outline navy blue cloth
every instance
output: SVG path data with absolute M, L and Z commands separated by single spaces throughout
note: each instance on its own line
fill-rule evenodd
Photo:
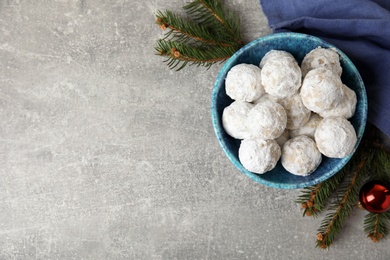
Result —
M 348 56 L 356 66 L 361 74 L 366 87 L 368 99 L 368 121 L 375 125 L 390 137 L 390 0 L 274 0 L 260 0 L 261 5 L 271 27 L 275 33 L 286 31 L 299 32 L 316 36 L 336 46 Z

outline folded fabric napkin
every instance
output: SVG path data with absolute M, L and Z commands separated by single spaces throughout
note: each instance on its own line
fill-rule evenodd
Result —
M 271 28 L 276 32 L 292 31 L 304 33 L 316 36 L 336 46 L 348 56 L 356 66 L 361 74 L 366 87 L 368 99 L 368 121 L 375 125 L 390 137 L 390 0 L 384 0 L 315 0 L 259 0 Z

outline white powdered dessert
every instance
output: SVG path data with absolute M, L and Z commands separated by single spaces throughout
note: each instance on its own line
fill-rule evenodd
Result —
M 250 133 L 251 137 L 255 138 L 268 139 L 274 139 L 278 137 L 282 134 L 285 129 L 287 122 L 287 116 L 283 106 L 269 99 L 265 99 L 249 111 L 246 123 L 247 128 Z
M 289 172 L 295 175 L 303 176 L 307 176 L 311 173 L 317 169 L 322 160 L 322 156 L 320 152 L 317 148 L 316 143 L 312 139 L 305 135 L 301 135 L 293 138 L 287 141 L 284 145 L 282 149 L 281 162 L 283 167 Z
M 281 149 L 275 140 L 250 139 L 246 139 L 241 142 L 238 153 L 239 159 L 244 168 L 250 171 L 258 174 L 262 174 L 273 169 L 276 165 L 280 157 L 281 153 Z
M 299 94 L 295 94 L 295 95 L 280 100 L 279 103 L 282 105 L 286 112 L 287 116 L 287 123 L 286 128 L 289 129 L 296 129 L 302 126 L 306 123 L 308 122 L 311 112 L 303 103 Z
M 222 121 L 223 127 L 227 134 L 237 139 L 243 139 L 249 137 L 249 133 L 246 126 L 246 121 L 249 111 L 255 106 L 252 104 L 247 102 L 241 101 L 235 101 L 229 105 L 230 106 L 225 107 L 222 115 Z
M 266 93 L 261 96 L 261 97 L 257 99 L 250 103 L 256 104 L 255 105 L 267 99 L 271 100 L 277 103 L 280 103 L 281 98 L 278 98 L 267 93 Z
M 269 59 L 264 65 L 261 71 L 261 82 L 264 87 L 265 92 L 278 98 L 283 98 L 288 97 L 293 95 L 297 92 L 301 85 L 302 76 L 301 71 L 296 61 L 288 57 L 281 57 L 277 59 Z
M 350 155 L 353 151 L 357 141 L 355 129 L 348 120 L 354 115 L 357 103 L 357 96 L 355 92 L 343 83 L 341 79 L 342 69 L 340 61 L 340 56 L 335 50 L 318 47 L 305 56 L 300 67 L 295 59 L 290 53 L 280 50 L 272 50 L 265 54 L 258 66 L 247 64 L 239 64 L 231 68 L 226 77 L 225 86 L 227 95 L 235 101 L 225 108 L 222 114 L 222 123 L 226 133 L 236 139 L 242 139 L 237 156 L 245 169 L 254 173 L 261 174 L 272 170 L 280 159 L 283 167 L 292 174 L 302 176 L 307 176 L 314 172 L 322 161 L 322 155 L 332 158 L 342 158 Z
M 289 131 L 290 137 L 291 138 L 293 138 L 300 135 L 305 135 L 313 139 L 314 141 L 314 135 L 317 128 L 322 119 L 319 115 L 315 113 L 311 113 L 310 117 L 307 123 L 305 124 L 301 127 L 297 129 Z
M 278 137 L 274 139 L 279 145 L 280 147 L 284 147 L 283 146 L 285 143 L 286 142 L 290 139 L 289 130 L 287 129 L 284 130 L 282 134 Z
M 325 117 L 337 116 L 341 116 L 347 119 L 351 118 L 354 114 L 356 109 L 357 97 L 355 92 L 344 84 L 343 83 L 343 87 L 344 97 L 339 104 L 334 107 L 334 108 L 326 110 L 319 112 L 320 116 Z
M 317 68 L 308 72 L 303 82 L 300 92 L 303 104 L 310 110 L 317 113 L 334 108 L 337 105 L 342 101 L 344 97 L 344 93 L 341 80 L 339 76 L 334 73 L 330 70 L 323 68 Z
M 357 139 L 356 133 L 353 127 L 350 122 L 346 119 L 342 117 L 329 117 L 323 119 L 318 126 L 315 135 L 315 139 L 318 148 L 321 153 L 326 156 L 332 158 L 341 158 L 345 157 L 349 155 L 353 152 Z
M 257 99 L 264 94 L 264 88 L 261 83 L 261 69 L 257 66 L 250 64 L 238 64 L 231 68 L 227 74 L 225 81 L 225 87 L 227 95 L 234 100 L 239 100 L 243 101 L 250 102 Z
M 340 59 L 339 55 L 335 50 L 331 49 L 324 48 L 318 47 L 307 54 L 304 58 L 302 62 L 301 67 L 303 77 L 305 77 L 308 71 L 316 68 L 323 67 L 327 69 L 331 70 L 340 77 L 342 73 L 342 68 L 340 64 Z
M 261 69 L 262 68 L 263 68 L 266 63 L 270 60 L 277 60 L 281 58 L 288 58 L 292 60 L 293 61 L 295 61 L 295 58 L 288 52 L 281 50 L 272 50 L 268 52 L 267 52 L 262 59 L 259 65 Z

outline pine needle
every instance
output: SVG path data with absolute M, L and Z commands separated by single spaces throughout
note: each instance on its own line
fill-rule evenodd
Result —
M 378 242 L 389 234 L 389 230 L 388 227 L 390 224 L 390 211 L 383 213 L 369 213 L 365 215 L 364 224 L 364 231 L 370 239 L 374 242 Z
M 359 152 L 352 159 L 351 166 L 354 171 L 346 176 L 346 180 L 341 183 L 336 191 L 338 199 L 331 204 L 329 211 L 330 211 L 323 220 L 318 230 L 317 237 L 317 247 L 324 249 L 328 248 L 333 242 L 336 236 L 341 230 L 345 222 L 350 215 L 354 207 L 357 205 L 360 188 L 367 179 L 370 162 L 372 158 L 372 153 L 362 147 Z
M 184 44 L 172 41 L 160 39 L 157 43 L 156 51 L 159 55 L 168 57 L 165 61 L 171 69 L 177 68 L 178 71 L 187 65 L 191 65 L 204 66 L 208 68 L 215 63 L 222 62 L 229 58 L 235 51 L 235 49 L 231 47 L 230 48 L 217 46 L 205 48 L 206 47 L 194 47 Z
M 237 43 L 242 44 L 240 32 L 240 21 L 235 13 L 227 10 L 223 8 L 222 0 L 196 0 L 183 7 L 189 14 L 193 15 L 194 19 L 200 23 L 208 25 L 214 29 L 216 33 L 224 33 L 229 32 L 229 38 L 234 39 Z
M 385 182 L 389 182 L 390 180 L 390 153 L 385 149 L 383 145 L 378 142 L 374 142 L 373 144 L 375 153 L 372 164 L 372 171 L 376 174 L 372 174 L 371 179 L 373 179 Z
M 166 11 L 164 12 L 158 11 L 156 15 L 157 19 L 156 22 L 163 30 L 168 29 L 169 30 L 165 35 L 165 39 L 172 38 L 178 42 L 185 43 L 191 42 L 192 44 L 197 42 L 205 44 L 225 46 L 234 46 L 238 45 L 234 42 L 231 42 L 225 38 L 215 34 L 207 27 L 200 23 L 194 22 L 188 19 L 185 19 L 174 13 L 170 11 Z
M 164 38 L 158 40 L 155 48 L 158 55 L 166 57 L 165 61 L 169 68 L 180 70 L 187 65 L 194 65 L 203 66 L 207 68 L 218 62 L 222 62 L 231 57 L 237 50 L 243 46 L 243 42 L 241 39 L 239 19 L 234 13 L 223 8 L 222 0 L 195 0 L 183 7 L 191 18 L 184 18 L 170 11 L 159 11 L 155 14 L 157 18 L 156 22 L 162 29 L 166 31 Z
M 372 147 L 373 158 L 371 164 L 371 174 L 369 180 L 376 180 L 381 181 L 385 183 L 390 184 L 390 153 L 382 144 L 377 138 L 378 134 L 378 129 L 373 129 L 372 138 L 368 140 Z M 370 239 L 374 242 L 378 242 L 383 239 L 387 237 L 389 233 L 390 219 L 390 211 L 382 213 L 369 213 L 365 215 L 364 224 L 364 231 Z
M 303 216 L 311 216 L 315 217 L 324 209 L 327 204 L 328 199 L 332 196 L 333 192 L 337 189 L 338 186 L 350 169 L 349 164 L 347 164 L 342 170 L 327 180 L 314 186 L 307 187 L 302 190 L 300 195 L 295 202 L 301 204 L 303 211 Z

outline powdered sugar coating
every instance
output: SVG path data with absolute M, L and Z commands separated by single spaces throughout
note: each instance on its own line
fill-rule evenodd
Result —
M 322 160 L 322 156 L 320 152 L 317 148 L 315 142 L 310 138 L 304 135 L 302 135 L 293 138 L 287 141 L 284 145 L 282 149 L 281 162 L 284 168 L 291 173 L 295 175 L 303 176 L 307 176 L 314 171 L 320 164 Z
M 344 97 L 342 101 L 332 109 L 326 110 L 319 112 L 319 113 L 322 117 L 341 116 L 346 118 L 347 119 L 351 118 L 354 114 L 356 109 L 357 97 L 355 92 L 351 89 L 345 85 L 343 83 L 343 87 Z
M 301 67 L 303 78 L 307 73 L 307 72 L 311 70 L 316 68 L 323 67 L 332 71 L 340 77 L 342 73 L 342 68 L 340 64 L 340 59 L 339 55 L 335 50 L 318 47 L 307 54 L 304 58 L 302 62 Z
M 230 69 L 226 77 L 225 84 L 226 94 L 234 100 L 239 100 L 243 101 L 250 102 L 259 98 L 265 92 L 263 87 L 261 83 L 261 69 L 257 66 L 250 64 L 238 64 Z
M 280 147 L 284 147 L 283 146 L 289 139 L 290 138 L 289 131 L 288 129 L 285 129 L 282 134 L 278 137 L 274 139 L 278 144 Z
M 302 77 L 301 71 L 296 61 L 291 59 L 287 57 L 281 57 L 277 59 L 268 60 L 264 65 L 261 71 L 261 82 L 264 87 L 266 93 L 268 93 L 279 98 L 283 98 L 288 97 L 293 95 L 297 92 L 301 85 Z
M 252 103 L 256 105 L 257 104 L 267 99 L 271 100 L 277 103 L 280 103 L 281 98 L 278 98 L 267 93 L 264 93 L 261 97 L 253 101 Z
M 246 139 L 241 142 L 238 153 L 239 159 L 241 163 L 247 170 L 258 174 L 262 174 L 273 169 L 276 165 L 280 157 L 281 153 L 281 149 L 275 140 L 250 139 Z
M 246 126 L 246 121 L 249 111 L 255 106 L 252 104 L 247 102 L 241 101 L 235 101 L 227 107 L 225 107 L 222 116 L 222 121 L 223 127 L 227 134 L 237 139 L 243 139 L 249 137 L 249 133 Z
M 289 129 L 296 129 L 302 126 L 306 123 L 308 122 L 311 112 L 310 110 L 306 108 L 303 103 L 299 94 L 295 94 L 295 95 L 280 100 L 279 103 L 282 105 L 286 112 L 287 116 L 287 123 L 286 128 Z
M 333 108 L 337 105 L 343 100 L 344 94 L 340 77 L 331 71 L 324 68 L 317 68 L 308 72 L 303 82 L 300 92 L 303 104 L 310 110 L 317 113 Z
M 294 61 L 295 60 L 293 56 L 288 52 L 281 50 L 272 50 L 268 52 L 267 52 L 262 59 L 259 65 L 261 69 L 262 68 L 263 68 L 266 63 L 270 60 L 277 60 L 281 58 L 288 58 Z
M 329 117 L 323 119 L 320 123 L 315 133 L 315 139 L 318 148 L 321 153 L 326 156 L 332 158 L 341 158 L 345 157 L 349 155 L 353 152 L 357 139 L 356 133 L 353 127 L 350 122 L 346 119 L 342 117 Z
M 319 115 L 315 113 L 311 113 L 310 117 L 307 123 L 305 124 L 301 127 L 297 129 L 291 130 L 289 131 L 290 137 L 291 138 L 293 138 L 300 135 L 305 135 L 313 139 L 314 141 L 314 135 L 317 128 L 322 119 Z
M 246 123 L 248 130 L 253 138 L 269 139 L 273 139 L 278 137 L 282 134 L 285 129 L 287 122 L 287 116 L 283 106 L 269 99 L 265 99 L 249 111 Z

